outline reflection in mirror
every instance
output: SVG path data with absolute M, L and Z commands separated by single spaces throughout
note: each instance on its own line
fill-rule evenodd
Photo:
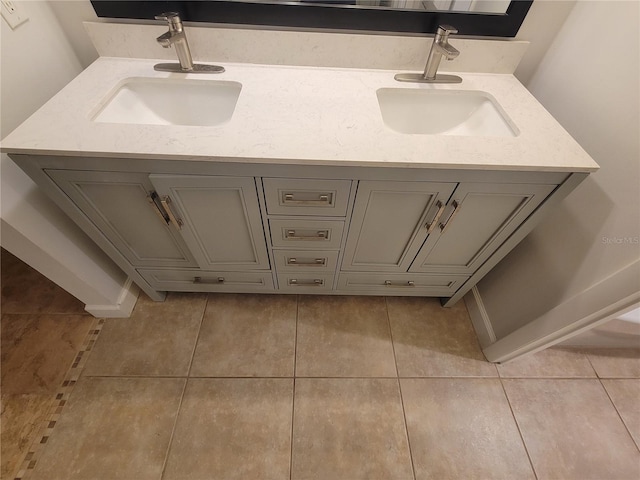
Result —
M 300 0 L 296 1 L 286 0 L 252 0 L 255 2 L 269 3 L 292 4 L 317 5 L 339 7 L 354 7 L 393 10 L 407 10 L 429 12 L 472 12 L 477 13 L 500 14 L 505 14 L 510 4 L 510 0 L 325 0 Z

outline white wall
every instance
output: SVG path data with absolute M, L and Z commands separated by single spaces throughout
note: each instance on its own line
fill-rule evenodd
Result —
M 599 283 L 615 281 L 618 272 L 640 260 L 640 175 L 639 114 L 640 2 L 586 1 L 577 3 L 527 86 L 537 98 L 601 166 L 601 170 L 592 175 L 492 271 L 477 286 L 497 338 L 501 338 L 555 308 L 576 300 L 591 287 Z M 602 301 L 612 304 L 619 300 L 613 295 Z M 640 271 L 635 285 L 630 286 L 636 291 L 640 290 Z
M 88 305 L 88 311 L 101 316 L 124 316 L 132 301 L 126 276 L 75 224 L 68 219 L 6 155 L 1 155 L 1 188 L 2 246 L 13 253 Z M 13 30 L 0 19 L 1 49 L 1 109 L 0 135 L 4 137 L 63 87 L 82 70 L 81 64 L 60 26 L 48 2 L 18 1 L 19 6 L 30 19 Z

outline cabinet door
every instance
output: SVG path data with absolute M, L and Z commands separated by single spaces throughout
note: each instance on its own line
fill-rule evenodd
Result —
M 410 272 L 459 274 L 471 274 L 485 262 L 489 257 L 545 199 L 555 189 L 554 185 L 464 183 L 459 185 L 450 201 L 439 225 L 427 239 L 410 268 Z
M 184 242 L 175 229 L 168 225 L 155 205 L 148 200 L 153 188 L 146 174 L 135 173 L 54 170 L 46 170 L 47 173 L 75 204 L 97 227 L 132 265 L 139 267 L 188 267 L 197 266 Z
M 160 175 L 152 174 L 149 178 L 155 187 L 174 223 L 182 224 L 179 228 L 182 235 L 201 268 L 207 270 L 235 271 L 242 270 L 266 270 L 270 268 L 255 182 L 252 177 L 234 177 L 179 175 Z
M 438 217 L 457 184 L 454 183 L 363 181 L 359 182 L 341 270 L 395 272 L 406 272 L 427 235 L 432 222 Z

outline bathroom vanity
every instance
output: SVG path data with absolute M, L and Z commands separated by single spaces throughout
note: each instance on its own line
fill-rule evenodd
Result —
M 438 296 L 446 306 L 457 301 L 533 229 L 537 222 L 598 166 L 512 75 L 467 73 L 458 85 L 422 85 L 394 82 L 395 71 L 235 64 L 225 64 L 225 73 L 206 77 L 153 71 L 152 60 L 100 58 L 2 142 L 2 149 L 153 299 L 162 300 L 166 291 Z M 122 95 L 134 95 L 130 109 L 118 107 Z M 140 98 L 155 90 L 149 101 Z

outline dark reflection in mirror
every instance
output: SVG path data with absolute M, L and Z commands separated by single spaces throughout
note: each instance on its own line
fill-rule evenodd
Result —
M 428 12 L 446 12 L 500 14 L 506 13 L 511 0 L 323 0 L 231 0 L 254 3 L 276 4 L 293 5 L 310 5 L 340 7 L 352 7 L 370 9 L 397 10 L 402 10 Z

